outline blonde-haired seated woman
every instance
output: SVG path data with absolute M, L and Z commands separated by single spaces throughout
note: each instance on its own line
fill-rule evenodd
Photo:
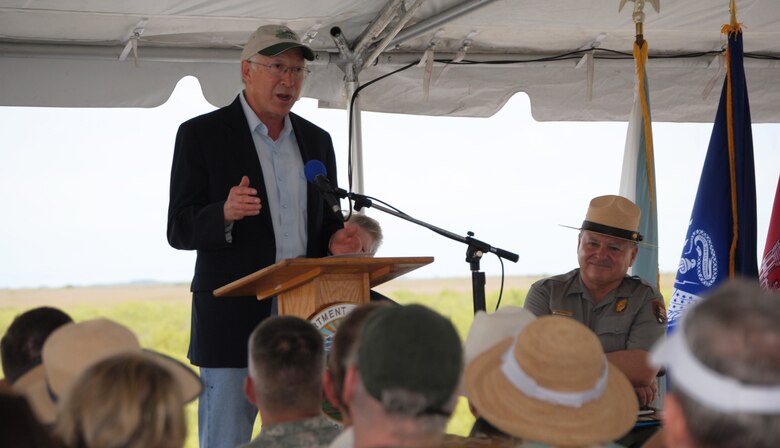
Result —
M 172 373 L 148 355 L 138 353 L 112 356 L 92 366 L 81 375 L 64 399 L 54 433 L 66 448 L 103 448 L 114 447 L 137 448 L 180 448 L 185 444 L 186 432 L 183 391 Z

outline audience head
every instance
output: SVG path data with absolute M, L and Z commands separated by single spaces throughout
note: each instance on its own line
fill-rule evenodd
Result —
M 345 229 L 353 226 L 357 226 L 357 238 L 361 241 L 362 245 L 360 253 L 375 255 L 383 241 L 383 235 L 381 227 L 378 221 L 364 214 L 355 213 L 351 215 L 349 219 L 345 222 Z
M 245 382 L 245 392 L 249 400 L 258 407 L 263 423 L 272 423 L 282 416 L 287 420 L 319 415 L 321 411 L 322 387 L 324 364 L 324 344 L 323 337 L 313 325 L 305 320 L 294 316 L 276 316 L 264 320 L 252 333 L 249 340 L 249 375 Z
M 327 358 L 327 363 L 323 383 L 327 399 L 340 413 L 336 418 L 346 424 L 351 424 L 348 407 L 343 398 L 343 385 L 348 365 L 348 361 L 359 338 L 360 331 L 367 318 L 376 311 L 390 305 L 384 302 L 374 302 L 358 306 L 348 314 L 340 323 L 335 333 L 331 350 Z
M 370 438 L 379 443 L 383 437 L 383 443 L 411 445 L 437 443 L 444 431 L 447 422 L 455 407 L 462 368 L 463 353 L 459 336 L 449 320 L 432 310 L 420 305 L 386 307 L 373 313 L 362 326 L 357 350 L 357 360 L 351 363 L 345 383 L 345 397 L 351 406 L 356 444 L 365 443 Z
M 184 412 L 185 401 L 181 385 L 171 372 L 150 356 L 142 353 L 128 353 L 109 357 L 89 367 L 75 382 L 63 398 L 60 416 L 54 428 L 54 434 L 66 446 L 72 448 L 182 448 L 186 437 L 186 424 Z
M 53 331 L 65 324 L 73 321 L 69 315 L 59 309 L 51 307 L 39 307 L 27 311 L 19 315 L 12 321 L 0 343 L 0 357 L 2 361 L 3 374 L 9 383 L 14 383 L 22 374 L 41 363 L 41 352 L 44 342 Z
M 41 421 L 46 424 L 53 423 L 57 417 L 57 404 L 68 392 L 81 374 L 93 365 L 111 356 L 128 353 L 143 354 L 164 367 L 173 374 L 182 391 L 185 401 L 194 400 L 202 391 L 202 383 L 194 372 L 179 362 L 162 354 L 142 349 L 136 335 L 126 327 L 108 319 L 97 319 L 67 324 L 54 331 L 45 342 L 42 351 L 42 364 L 26 373 L 13 386 L 25 395 Z
M 667 446 L 684 447 L 730 447 L 741 446 L 759 448 L 780 446 L 780 295 L 762 290 L 755 282 L 735 281 L 718 288 L 710 295 L 686 310 L 675 331 L 652 350 L 651 361 L 657 366 L 665 366 L 671 379 L 671 391 L 667 393 L 664 409 L 664 430 Z
M 367 256 L 374 256 L 382 242 L 383 237 L 381 227 L 377 221 L 363 214 L 352 214 L 344 224 L 344 231 L 337 232 L 333 237 L 329 243 L 329 250 L 331 254 L 336 255 L 356 256 L 360 255 Z
M 584 325 L 572 319 L 559 316 L 543 316 L 527 324 L 515 338 L 509 337 L 473 359 L 466 368 L 466 384 L 470 401 L 487 421 L 506 433 L 526 440 L 564 447 L 593 445 L 615 440 L 629 431 L 636 421 L 638 406 L 637 398 L 629 381 L 615 366 L 608 362 L 600 342 L 594 333 Z

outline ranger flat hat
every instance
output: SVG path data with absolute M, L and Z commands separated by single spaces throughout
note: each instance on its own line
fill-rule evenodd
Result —
M 563 226 L 579 230 L 586 230 L 635 242 L 641 242 L 644 238 L 639 232 L 641 210 L 635 203 L 624 197 L 616 195 L 605 195 L 593 198 L 590 202 L 585 219 L 580 227 Z

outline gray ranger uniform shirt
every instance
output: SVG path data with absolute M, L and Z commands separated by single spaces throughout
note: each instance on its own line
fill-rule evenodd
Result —
M 621 284 L 597 305 L 581 281 L 578 268 L 567 273 L 547 278 L 538 281 L 532 285 L 525 299 L 524 307 L 537 316 L 553 314 L 572 317 L 590 328 L 598 337 L 606 353 L 624 350 L 638 349 L 649 351 L 656 340 L 666 332 L 666 314 L 664 301 L 659 291 L 638 277 L 625 277 Z

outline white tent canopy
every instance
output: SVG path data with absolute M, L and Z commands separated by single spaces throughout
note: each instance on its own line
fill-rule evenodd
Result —
M 131 2 L 107 2 L 99 0 L 3 0 L 0 4 L 0 106 L 117 107 L 154 107 L 165 102 L 182 76 L 193 75 L 200 80 L 206 99 L 217 106 L 227 104 L 241 88 L 238 61 L 241 47 L 252 30 L 265 23 L 285 23 L 307 39 L 318 54 L 302 95 L 315 98 L 325 107 L 345 107 L 348 90 L 424 57 L 426 49 L 432 49 L 435 61 L 451 60 L 462 46 L 467 61 L 528 61 L 575 52 L 570 58 L 539 62 L 451 65 L 435 62 L 427 95 L 424 86 L 425 68 L 416 66 L 370 86 L 360 93 L 361 110 L 415 114 L 461 116 L 491 116 L 516 92 L 528 93 L 536 120 L 627 120 L 633 98 L 634 62 L 630 56 L 635 32 L 631 1 L 618 13 L 619 0 L 320 0 L 252 1 L 135 0 Z M 650 49 L 648 72 L 653 119 L 657 121 L 711 122 L 725 72 L 720 56 L 725 43 L 719 28 L 729 20 L 728 0 L 688 0 L 663 3 L 659 14 L 646 4 L 644 34 Z M 780 4 L 775 0 L 738 0 L 737 19 L 744 24 L 745 53 L 767 56 L 745 60 L 753 123 L 780 121 Z M 592 68 L 590 100 L 588 64 L 577 64 L 594 47 L 598 47 Z M 340 29 L 343 39 L 333 39 L 334 27 Z M 714 85 L 709 95 L 703 95 L 708 84 Z

